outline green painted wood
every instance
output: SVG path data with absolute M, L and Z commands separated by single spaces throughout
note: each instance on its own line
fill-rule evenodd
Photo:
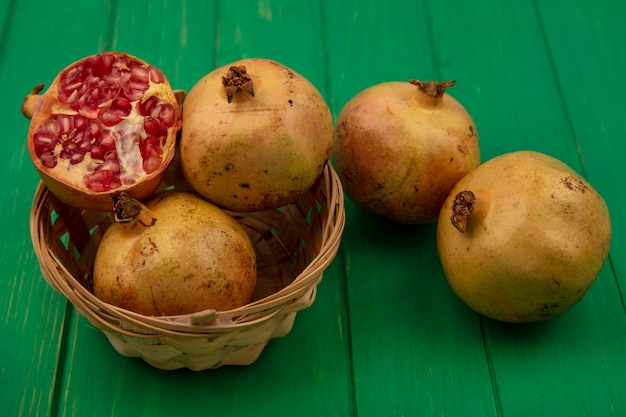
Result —
M 285 337 L 272 340 L 255 363 L 246 367 L 226 367 L 202 372 L 184 371 L 163 371 L 153 368 L 137 358 L 125 358 L 116 353 L 99 330 L 93 328 L 82 318 L 72 317 L 70 331 L 72 335 L 68 344 L 68 359 L 59 400 L 59 416 L 80 415 L 144 417 L 181 415 L 190 416 L 248 416 L 252 415 L 293 416 L 352 416 L 349 370 L 345 359 L 347 355 L 345 321 L 336 313 L 345 296 L 336 290 L 331 280 L 342 275 L 337 264 L 328 271 L 318 289 L 317 302 L 310 308 L 298 313 L 293 330 Z
M 573 131 L 569 103 L 561 94 L 559 68 L 552 63 L 560 61 L 551 53 L 556 49 L 565 57 L 579 54 L 580 50 L 571 47 L 576 30 L 569 26 L 575 19 L 564 19 L 559 8 L 570 8 L 563 3 L 544 16 L 532 4 L 510 3 L 504 11 L 498 2 L 484 2 L 479 6 L 466 7 L 435 25 L 434 42 L 443 50 L 440 61 L 452 63 L 452 57 L 458 57 L 460 71 L 468 73 L 479 88 L 476 92 L 480 106 L 474 110 L 485 156 L 524 148 L 542 151 L 563 160 L 579 172 L 584 173 L 581 161 L 596 158 L 580 148 L 578 135 Z M 584 300 L 567 314 L 548 323 L 526 326 L 509 326 L 483 319 L 487 340 L 487 352 L 492 366 L 500 409 L 505 416 L 545 415 L 557 410 L 564 415 L 585 415 L 591 408 L 601 415 L 619 415 L 624 413 L 622 400 L 626 387 L 620 374 L 626 365 L 623 353 L 626 348 L 623 304 L 608 263 L 597 282 Z M 551 48 L 546 45 L 545 20 L 561 25 L 558 31 L 563 43 L 560 48 Z M 431 11 L 434 15 L 444 15 L 445 9 L 440 3 L 432 2 Z M 589 43 L 583 52 L 587 57 L 594 56 L 594 45 Z M 449 36 L 455 30 L 472 36 Z M 605 15 L 595 17 L 599 23 L 611 18 Z M 615 135 L 612 150 L 620 146 Z M 614 193 L 605 189 L 604 194 L 614 198 Z M 447 65 L 444 72 L 451 72 L 451 65 Z M 597 100 L 607 98 L 605 91 Z M 578 103 L 587 109 L 590 103 Z M 596 77 L 601 77 L 602 70 L 597 70 Z M 581 92 L 580 84 L 572 87 Z M 597 326 L 612 322 L 613 326 Z M 582 355 L 583 361 L 575 360 Z
M 281 2 L 262 0 L 242 4 L 235 2 L 221 2 L 218 7 L 220 14 L 217 30 L 216 66 L 221 66 L 242 58 L 267 57 L 282 63 L 305 77 L 313 84 L 327 100 L 329 96 L 328 86 L 330 79 L 326 65 L 327 55 L 326 39 L 323 33 L 324 27 L 323 9 L 318 1 L 287 1 Z
M 471 404 L 471 415 L 492 416 L 497 413 L 479 320 L 453 294 L 444 279 L 437 255 L 434 225 L 420 226 L 402 226 L 377 218 L 349 204 L 347 210 L 349 220 L 344 235 L 343 246 L 346 268 L 357 411 L 363 416 L 400 415 L 408 416 L 431 415 L 468 415 L 468 404 Z M 400 2 L 326 2 L 328 30 L 329 49 L 332 95 L 340 106 L 365 87 L 387 81 L 407 81 L 411 79 L 440 79 L 442 69 L 435 59 L 437 52 L 432 48 L 433 16 L 428 14 L 424 2 L 403 3 L 400 9 Z M 458 90 L 469 89 L 470 84 L 459 80 Z
M 10 27 L 10 17 L 12 14 L 15 2 L 11 1 L 3 1 L 0 5 L 0 44 L 3 44 L 4 40 L 6 39 L 7 33 Z M 4 51 L 4 48 L 0 49 Z
M 197 2 L 187 2 L 155 1 L 139 2 L 120 0 L 115 2 L 114 12 L 115 16 L 110 33 L 111 41 L 109 49 L 127 52 L 143 59 L 160 68 L 167 76 L 173 88 L 189 90 L 197 79 L 214 67 L 215 58 L 217 15 L 217 6 L 219 2 L 208 2 L 200 8 Z
M 546 39 L 546 49 L 551 56 L 556 88 L 561 97 L 574 141 L 581 163 L 576 166 L 595 185 L 605 198 L 611 212 L 613 225 L 613 241 L 610 260 L 605 266 L 598 279 L 585 299 L 568 314 L 544 329 L 553 333 L 548 341 L 536 340 L 547 345 L 537 349 L 517 344 L 518 349 L 511 349 L 508 342 L 501 351 L 499 370 L 503 373 L 502 393 L 517 404 L 516 415 L 542 414 L 551 410 L 551 403 L 562 404 L 568 415 L 587 415 L 587 410 L 593 410 L 598 415 L 617 416 L 625 414 L 626 382 L 622 376 L 626 365 L 626 330 L 623 295 L 618 284 L 624 285 L 624 188 L 619 151 L 625 149 L 623 143 L 624 125 L 616 122 L 621 119 L 625 108 L 623 102 L 615 101 L 610 90 L 582 86 L 589 80 L 605 80 L 610 85 L 618 85 L 624 78 L 620 71 L 614 70 L 625 63 L 623 54 L 613 52 L 608 39 L 626 39 L 626 31 L 620 23 L 620 13 L 625 12 L 623 4 L 611 2 L 586 3 L 556 2 L 537 2 L 538 13 Z M 532 385 L 509 374 L 511 360 L 516 352 L 525 359 L 518 363 L 536 377 Z M 533 399 L 519 406 L 519 396 Z M 562 389 L 558 381 L 568 381 L 567 390 Z M 576 358 L 582 356 L 586 359 L 580 362 Z M 603 326 L 597 323 L 612 323 Z
M 579 1 L 574 3 L 554 2 L 538 2 L 544 26 L 548 45 L 553 57 L 554 66 L 559 75 L 558 80 L 571 120 L 571 126 L 579 147 L 586 177 L 602 194 L 610 207 L 613 226 L 613 237 L 611 263 L 622 289 L 626 288 L 626 260 L 622 254 L 626 253 L 626 190 L 625 177 L 621 154 L 626 148 L 623 139 L 626 135 L 626 127 L 623 122 L 624 102 L 616 90 L 626 82 L 626 74 L 621 70 L 626 64 L 626 54 L 617 45 L 626 40 L 626 30 L 620 20 L 626 11 L 626 5 L 622 2 L 595 2 L 591 4 Z
M 67 1 L 59 5 L 11 0 L 0 3 L 0 109 L 0 121 L 13 129 L 2 152 L 0 183 L 0 268 L 0 416 L 169 416 L 173 415 L 434 416 L 450 415 L 477 416 L 584 415 L 619 416 L 626 414 L 626 310 L 624 306 L 626 235 L 626 191 L 621 166 L 626 106 L 613 91 L 623 83 L 626 55 L 619 46 L 626 37 L 621 17 L 625 15 L 626 4 L 609 0 L 586 1 L 476 2 L 422 0 L 415 2 L 262 0 L 230 2 L 104 0 L 100 2 Z M 549 322 L 513 326 L 481 318 L 464 306 L 448 288 L 437 257 L 434 225 L 405 227 L 377 218 L 347 203 L 348 221 L 340 254 L 323 277 L 314 306 L 300 313 L 291 334 L 271 342 L 254 365 L 201 372 L 156 370 L 138 359 L 119 356 L 108 341 L 43 281 L 29 240 L 28 213 L 38 178 L 29 160 L 24 140 L 28 124 L 17 108 L 33 84 L 50 81 L 64 66 L 85 55 L 108 49 L 130 52 L 162 68 L 175 88 L 189 89 L 207 71 L 241 57 L 264 56 L 283 62 L 310 79 L 327 99 L 335 117 L 352 95 L 377 82 L 415 78 L 457 79 L 450 91 L 473 115 L 480 134 L 483 159 L 528 147 L 558 157 L 586 176 L 603 193 L 612 215 L 614 239 L 610 258 L 588 295 L 568 313 Z
M 3 175 L 0 180 L 0 203 L 3 219 L 0 223 L 0 269 L 0 341 L 0 415 L 7 416 L 50 415 L 54 413 L 57 395 L 56 374 L 58 368 L 63 366 L 63 334 L 65 330 L 66 300 L 50 288 L 43 280 L 32 247 L 29 230 L 29 213 L 33 195 L 39 179 L 29 159 L 26 144 L 27 120 L 22 117 L 19 108 L 23 98 L 35 84 L 42 82 L 49 84 L 58 71 L 75 59 L 96 49 L 105 24 L 96 19 L 72 19 L 72 15 L 86 16 L 93 13 L 107 14 L 106 6 L 100 9 L 94 4 L 46 4 L 35 1 L 3 2 L 2 9 L 12 12 L 7 15 L 1 42 L 0 81 L 3 93 L 0 98 L 0 124 L 6 128 L 2 141 L 5 150 L 0 157 Z M 13 4 L 11 9 L 3 9 L 7 3 Z M 47 24 L 35 26 L 36 22 Z

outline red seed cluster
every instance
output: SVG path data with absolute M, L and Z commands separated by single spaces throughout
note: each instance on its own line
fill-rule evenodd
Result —
M 156 68 L 126 56 L 119 56 L 105 53 L 95 55 L 80 61 L 69 68 L 60 76 L 57 99 L 60 105 L 66 107 L 66 111 L 60 110 L 40 122 L 34 134 L 35 152 L 44 167 L 55 168 L 61 159 L 68 160 L 70 165 L 81 164 L 89 154 L 91 163 L 83 180 L 88 189 L 97 192 L 103 192 L 120 187 L 125 180 L 121 174 L 123 170 L 138 170 L 137 166 L 123 167 L 118 156 L 120 141 L 123 136 L 132 134 L 131 141 L 126 136 L 123 146 L 138 146 L 142 161 L 141 168 L 148 174 L 158 169 L 162 162 L 163 147 L 168 135 L 168 129 L 175 124 L 176 113 L 173 106 L 154 95 L 145 96 L 151 85 L 163 83 L 166 77 Z M 138 124 L 138 128 L 123 127 L 126 120 Z M 126 181 L 134 181 L 130 174 Z

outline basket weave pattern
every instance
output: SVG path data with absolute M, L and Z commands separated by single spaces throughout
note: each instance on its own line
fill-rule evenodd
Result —
M 113 221 L 111 213 L 89 211 L 69 206 L 61 202 L 41 184 L 37 187 L 31 211 L 31 237 L 43 276 L 50 286 L 64 295 L 91 324 L 102 331 L 120 354 L 131 357 L 140 357 L 157 368 L 168 370 L 183 368 L 201 370 L 228 365 L 247 365 L 255 361 L 270 339 L 286 335 L 291 329 L 297 312 L 310 306 L 315 301 L 317 284 L 321 281 L 324 269 L 332 262 L 338 250 L 345 221 L 343 194 L 340 180 L 328 163 L 324 172 L 312 188 L 295 203 L 276 210 L 252 213 L 229 213 L 245 228 L 253 243 L 257 256 L 258 281 L 253 301 L 245 306 L 229 311 L 208 310 L 188 315 L 156 317 L 143 316 L 102 302 L 92 294 L 92 269 L 99 242 L 104 232 Z

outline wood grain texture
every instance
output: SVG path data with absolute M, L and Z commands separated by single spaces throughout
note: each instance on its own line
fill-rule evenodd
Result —
M 56 406 L 58 390 L 56 383 L 58 369 L 63 367 L 65 322 L 67 305 L 66 300 L 50 288 L 43 279 L 30 242 L 29 215 L 32 196 L 39 179 L 30 161 L 25 140 L 28 123 L 19 110 L 23 97 L 38 83 L 50 83 L 56 73 L 79 57 L 93 53 L 106 26 L 93 19 L 71 20 L 70 15 L 86 15 L 99 12 L 95 4 L 43 5 L 36 1 L 12 2 L 3 31 L 0 74 L 0 83 L 3 93 L 0 99 L 0 123 L 7 128 L 1 138 L 5 149 L 0 158 L 3 174 L 0 180 L 0 197 L 3 220 L 0 224 L 0 259 L 2 290 L 0 294 L 0 358 L 0 415 L 13 416 L 52 415 Z M 68 49 L 68 43 L 76 38 L 82 41 Z M 34 22 L 48 22 L 34 28 Z M 108 13 L 105 7 L 101 13 Z
M 625 104 L 617 90 L 625 81 L 625 2 L 570 0 L 515 2 L 492 0 L 477 2 L 421 0 L 415 2 L 360 0 L 157 1 L 103 0 L 95 2 L 66 1 L 58 4 L 11 0 L 0 3 L 0 110 L 0 125 L 11 127 L 4 135 L 0 182 L 0 270 L 0 416 L 294 416 L 588 416 L 626 416 L 626 316 L 626 189 L 621 161 L 626 133 Z M 327 100 L 335 117 L 351 97 L 366 87 L 385 81 L 455 79 L 458 83 L 449 91 L 473 116 L 479 131 L 483 161 L 506 152 L 531 148 L 557 157 L 588 178 L 606 199 L 613 221 L 613 241 L 610 257 L 587 296 L 569 312 L 551 321 L 526 325 L 510 325 L 482 318 L 467 308 L 448 287 L 437 255 L 434 225 L 405 227 L 368 214 L 347 201 L 347 223 L 339 255 L 324 275 L 314 306 L 299 313 L 291 334 L 271 342 L 254 365 L 198 372 L 156 370 L 138 359 L 121 357 L 108 341 L 43 281 L 30 242 L 28 213 L 38 178 L 28 157 L 25 138 L 29 122 L 18 112 L 23 96 L 37 83 L 49 83 L 62 68 L 79 58 L 103 50 L 126 51 L 160 67 L 175 88 L 190 89 L 198 79 L 217 66 L 245 57 L 264 56 L 284 63 L 312 81 Z
M 433 226 L 407 226 L 397 225 L 366 213 L 352 205 L 347 205 L 347 217 L 351 220 L 347 223 L 343 243 L 345 255 L 357 408 L 362 416 L 397 415 L 461 415 L 467 412 L 467 404 L 471 403 L 475 415 L 495 415 L 493 392 L 478 318 L 469 312 L 452 293 L 444 279 L 438 259 Z M 332 95 L 344 103 L 361 90 L 374 84 L 389 81 L 407 81 L 411 79 L 440 79 L 440 67 L 436 61 L 431 37 L 434 29 L 431 15 L 423 2 L 414 2 L 402 8 L 403 19 L 398 19 L 399 11 L 384 2 L 327 2 L 329 38 L 338 40 L 329 44 L 330 73 L 334 74 Z M 458 80 L 461 89 L 469 87 Z
M 626 135 L 626 126 L 623 121 L 624 100 L 611 91 L 626 82 L 626 74 L 621 70 L 626 64 L 626 53 L 618 45 L 626 40 L 626 30 L 617 17 L 626 14 L 626 4 L 619 2 L 595 2 L 591 4 L 581 1 L 571 3 L 563 2 L 548 3 L 538 2 L 545 30 L 546 42 L 553 57 L 553 63 L 579 151 L 584 173 L 605 199 L 611 211 L 613 230 L 611 265 L 622 291 L 626 288 L 626 260 L 623 255 L 626 251 L 626 186 L 622 155 L 626 148 L 623 139 Z

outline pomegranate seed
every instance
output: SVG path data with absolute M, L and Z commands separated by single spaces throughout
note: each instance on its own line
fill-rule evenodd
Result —
M 90 72 L 96 69 L 99 65 L 99 61 L 101 62 L 102 58 L 101 55 L 93 55 L 84 60 L 82 63 L 84 70 Z
M 34 144 L 36 149 L 39 148 L 43 149 L 46 151 L 54 148 L 55 144 L 55 139 L 51 134 L 40 132 L 42 133 L 37 133 L 34 137 Z
M 120 89 L 116 87 L 110 85 L 106 85 L 99 88 L 102 93 L 102 97 L 100 103 L 100 105 L 104 105 L 106 103 L 110 102 L 116 98 L 116 97 L 120 97 Z M 122 95 L 121 98 L 123 100 L 125 99 Z
M 149 158 L 143 160 L 143 168 L 146 173 L 151 173 L 155 171 L 160 167 L 161 163 L 161 158 L 159 157 L 149 157 Z
M 90 123 L 89 129 L 90 133 L 93 138 L 98 138 L 100 135 L 101 131 L 101 127 L 97 120 L 91 120 Z
M 150 116 L 146 116 L 144 120 L 144 129 L 147 135 L 155 136 L 159 136 L 160 131 L 161 133 L 161 128 L 159 120 L 154 118 Z
M 100 79 L 100 77 L 93 75 L 88 75 L 81 81 L 85 84 L 91 87 L 96 87 L 101 86 Z
M 47 168 L 54 168 L 57 164 L 57 157 L 54 155 L 53 151 L 51 151 L 40 154 L 39 157 L 43 166 Z
M 99 146 L 94 146 L 91 150 L 91 158 L 95 160 L 104 160 L 104 155 L 105 151 Z M 87 151 L 89 149 L 87 148 L 83 150 Z M 82 151 L 82 147 L 81 145 L 81 149 Z
M 174 126 L 173 125 L 175 121 L 175 114 L 174 109 L 172 105 L 168 103 L 166 103 L 162 105 L 161 110 L 159 113 L 159 117 L 163 124 L 169 128 L 169 127 Z
M 97 86 L 88 91 L 86 95 L 86 99 L 89 104 L 91 108 L 95 109 L 98 108 L 99 104 L 104 101 L 103 98 L 104 97 L 103 92 L 100 87 Z
M 59 93 L 59 101 L 63 102 L 70 105 L 74 103 L 78 100 L 79 96 L 79 93 L 75 90 L 71 90 L 73 91 L 63 91 Z
M 82 80 L 78 79 L 74 80 L 71 80 L 71 83 L 66 84 L 62 84 L 62 89 L 67 92 L 71 94 L 71 92 L 76 91 L 83 92 L 87 88 L 86 84 L 84 84 Z
M 101 142 L 100 140 L 100 145 L 108 150 L 111 149 L 115 149 L 115 146 L 116 142 L 112 132 L 110 131 L 106 131 L 102 138 Z
M 80 71 L 77 66 L 73 66 L 75 67 L 68 68 L 63 74 L 61 78 L 61 83 L 64 84 L 75 80 L 80 77 Z
M 147 84 L 149 81 L 149 74 L 147 69 L 141 66 L 136 66 L 132 68 L 131 73 L 131 80 L 144 84 L 148 85 Z
M 160 102 L 155 106 L 153 107 L 150 113 L 150 115 L 156 118 L 158 118 L 159 115 L 162 107 L 162 105 Z
M 141 99 L 144 95 L 144 90 L 142 90 L 133 89 L 125 92 L 130 100 L 133 101 L 137 101 Z
M 73 135 L 70 136 L 70 138 L 73 142 L 78 144 L 79 143 L 86 142 L 86 140 L 84 140 L 88 137 L 86 136 L 84 131 L 75 131 Z
M 130 79 L 126 85 L 126 89 L 131 92 L 136 91 L 142 91 L 142 92 L 148 89 L 150 86 L 146 83 L 131 80 Z
M 102 109 L 100 112 L 98 117 L 102 124 L 106 126 L 114 126 L 118 124 L 122 120 L 123 114 L 121 111 L 114 109 L 108 108 L 110 109 Z
M 109 185 L 111 189 L 115 189 L 120 187 L 122 186 L 122 182 L 118 179 L 117 178 L 113 178 L 110 182 Z
M 153 157 L 161 157 L 162 151 L 160 148 L 160 143 L 159 139 L 151 136 L 148 136 L 141 144 L 141 153 L 144 158 Z
M 55 137 L 59 135 L 60 131 L 60 127 L 61 127 L 57 120 L 51 119 L 49 119 L 42 123 L 38 129 L 38 133 L 47 134 L 51 136 L 51 137 Z
M 122 97 L 115 100 L 113 102 L 111 107 L 124 112 L 127 114 L 129 114 L 131 110 L 131 105 L 130 101 L 126 98 Z
M 84 182 L 87 187 L 91 190 L 95 192 L 104 192 L 110 190 L 110 182 L 113 176 L 110 171 L 102 170 L 97 170 L 92 173 L 84 177 Z
M 117 154 L 116 150 L 108 150 L 104 155 L 104 160 L 107 161 L 117 161 Z
M 110 73 L 112 69 L 115 58 L 112 54 L 100 54 L 97 62 L 94 66 L 95 71 L 101 76 Z
M 149 69 L 150 79 L 152 83 L 157 84 L 163 83 L 165 81 L 165 77 L 163 73 L 161 71 L 154 67 L 150 66 Z
M 138 107 L 139 112 L 142 116 L 146 116 L 150 114 L 153 108 L 157 105 L 159 100 L 156 96 L 151 96 L 141 102 Z
M 91 190 L 95 192 L 105 192 L 110 190 L 110 184 L 103 181 L 95 181 L 88 179 L 89 180 L 85 180 L 85 185 Z
M 72 118 L 74 126 L 77 129 L 81 129 L 81 130 L 85 128 L 88 122 L 88 119 L 83 116 L 77 115 Z
M 122 86 L 127 85 L 132 82 L 131 79 L 131 74 L 128 72 L 123 72 L 118 75 L 118 79 L 119 81 L 118 85 Z
M 72 126 L 72 117 L 67 115 L 63 115 L 61 114 L 57 116 L 56 123 L 55 124 L 58 128 L 56 135 L 65 135 L 69 133 Z M 50 127 L 54 127 L 51 124 Z
M 84 157 L 84 154 L 80 153 L 75 153 L 71 155 L 70 160 L 70 164 L 74 165 L 79 163 L 83 161 Z
M 105 162 L 101 164 L 98 168 L 98 170 L 109 171 L 113 173 L 115 172 L 119 172 L 120 170 L 120 166 L 118 161 L 114 160 L 105 160 Z
M 116 61 L 117 65 L 117 67 L 128 68 L 132 67 L 133 65 L 137 65 L 137 63 L 133 60 L 126 56 L 119 56 Z

